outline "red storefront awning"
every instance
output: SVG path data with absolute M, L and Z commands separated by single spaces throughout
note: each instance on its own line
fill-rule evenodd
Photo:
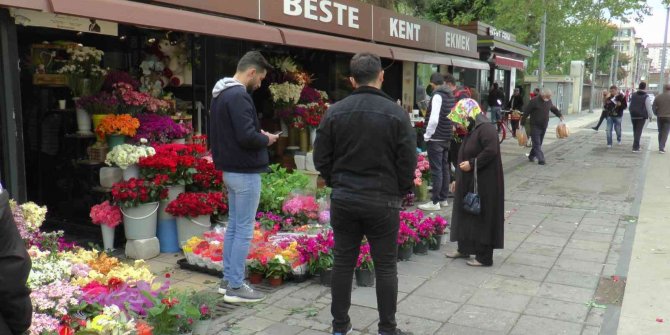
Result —
M 50 9 L 48 0 L 0 0 L 0 6 L 14 7 L 42 11 L 49 11 Z
M 511 58 L 499 56 L 500 55 L 496 55 L 495 58 L 495 64 L 501 66 L 503 66 L 511 68 L 515 68 L 520 70 L 524 70 L 525 66 L 524 61 L 519 60 Z

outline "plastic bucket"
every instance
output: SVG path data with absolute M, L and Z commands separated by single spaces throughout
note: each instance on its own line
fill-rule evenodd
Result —
M 114 250 L 114 243 L 115 227 L 111 228 L 105 224 L 101 224 L 101 229 L 103 241 L 103 244 L 104 250 Z
M 205 215 L 193 218 L 185 217 L 178 217 L 177 222 L 178 240 L 180 246 L 184 245 L 191 237 L 196 236 L 201 236 L 207 231 L 211 229 L 210 216 Z
M 139 166 L 136 164 L 131 164 L 133 165 L 129 165 L 126 169 L 123 169 L 123 177 L 124 181 L 128 181 L 132 178 L 136 178 L 136 179 L 140 177 L 140 173 Z
M 116 146 L 120 145 L 125 143 L 125 136 L 123 135 L 119 135 L 113 134 L 115 135 L 107 135 L 106 139 L 109 150 L 110 151 Z
M 177 225 L 175 219 L 169 219 L 167 220 L 159 220 L 157 228 L 157 236 L 159 240 L 160 244 L 160 253 L 175 253 L 180 251 L 180 247 L 178 243 L 177 232 Z
M 164 220 L 175 219 L 175 217 L 165 212 L 165 210 L 170 202 L 176 199 L 178 195 L 185 192 L 185 185 L 173 185 L 167 187 L 168 191 L 168 198 L 160 203 L 160 208 L 158 218 L 160 220 Z
M 158 202 L 140 204 L 139 206 L 126 208 L 121 208 L 123 216 L 124 229 L 127 240 L 138 240 L 156 237 L 157 221 L 157 215 L 159 204 Z

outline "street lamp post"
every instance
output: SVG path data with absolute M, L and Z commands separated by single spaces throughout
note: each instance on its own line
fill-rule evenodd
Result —
M 538 84 L 541 90 L 544 86 L 544 80 L 543 75 L 545 67 L 545 62 L 546 40 L 546 24 L 547 14 L 545 9 L 542 19 L 541 26 L 540 54 L 540 59 L 538 79 Z
M 661 67 L 659 85 L 659 92 L 663 92 L 663 87 L 665 84 L 665 78 L 666 58 L 666 54 L 668 31 L 668 23 L 670 16 L 670 5 L 667 5 L 666 20 L 664 34 L 664 40 L 662 49 L 661 54 Z
M 596 35 L 596 40 L 594 52 L 594 61 L 592 78 L 591 83 L 591 91 L 590 106 L 589 113 L 593 113 L 594 102 L 595 96 L 595 82 L 597 78 L 598 58 L 598 51 L 599 37 L 600 36 Z

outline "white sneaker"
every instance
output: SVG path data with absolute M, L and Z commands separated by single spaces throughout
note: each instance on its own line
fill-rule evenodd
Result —
M 439 202 L 440 206 L 445 207 L 449 206 L 448 201 L 446 200 L 442 201 Z
M 438 211 L 441 209 L 440 204 L 441 203 L 433 203 L 432 201 L 427 203 L 419 205 L 418 208 L 425 211 Z

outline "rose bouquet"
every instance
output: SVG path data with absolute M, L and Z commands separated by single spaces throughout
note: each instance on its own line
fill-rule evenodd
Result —
M 104 201 L 103 203 L 96 205 L 91 208 L 90 215 L 93 224 L 99 225 L 103 224 L 111 228 L 118 226 L 122 221 L 122 214 L 119 207 L 110 204 L 109 201 Z
M 152 180 L 144 179 L 138 179 L 132 178 L 128 181 L 116 183 L 112 189 L 112 198 L 115 205 L 122 207 L 135 207 L 141 204 L 156 202 L 166 199 L 168 195 L 168 191 L 165 187 L 168 177 L 164 175 L 156 175 Z
M 415 171 L 415 177 L 414 182 L 415 186 L 421 186 L 424 182 L 428 183 L 430 179 L 430 165 L 427 158 L 422 155 L 417 155 L 417 165 Z
M 170 214 L 177 217 L 189 217 L 193 218 L 204 215 L 213 215 L 226 214 L 228 207 L 221 192 L 198 193 L 192 192 L 186 192 L 178 195 L 176 199 L 169 203 L 165 211 Z
M 193 183 L 193 176 L 197 171 L 195 167 L 197 159 L 205 153 L 205 149 L 202 145 L 168 144 L 155 146 L 156 155 L 140 159 L 139 165 L 144 176 L 151 178 L 159 174 L 163 174 L 168 176 L 168 185 L 187 185 Z
M 374 264 L 371 255 L 370 244 L 366 241 L 361 245 L 357 262 L 357 268 L 363 270 L 374 270 Z
M 110 166 L 116 165 L 122 169 L 127 169 L 130 165 L 138 164 L 141 158 L 153 156 L 157 153 L 154 148 L 149 146 L 141 145 L 122 144 L 116 146 L 107 154 L 105 163 Z
M 214 163 L 207 159 L 201 158 L 203 159 L 197 159 L 195 163 L 195 168 L 196 172 L 193 176 L 193 184 L 190 186 L 196 190 L 205 192 L 208 191 L 220 191 L 224 189 L 223 180 L 223 175 L 221 171 L 216 170 Z
M 105 137 L 108 135 L 122 135 L 131 137 L 135 136 L 136 132 L 140 125 L 139 120 L 135 118 L 128 114 L 123 114 L 119 115 L 109 115 L 104 117 L 96 129 L 96 133 L 101 137 Z

